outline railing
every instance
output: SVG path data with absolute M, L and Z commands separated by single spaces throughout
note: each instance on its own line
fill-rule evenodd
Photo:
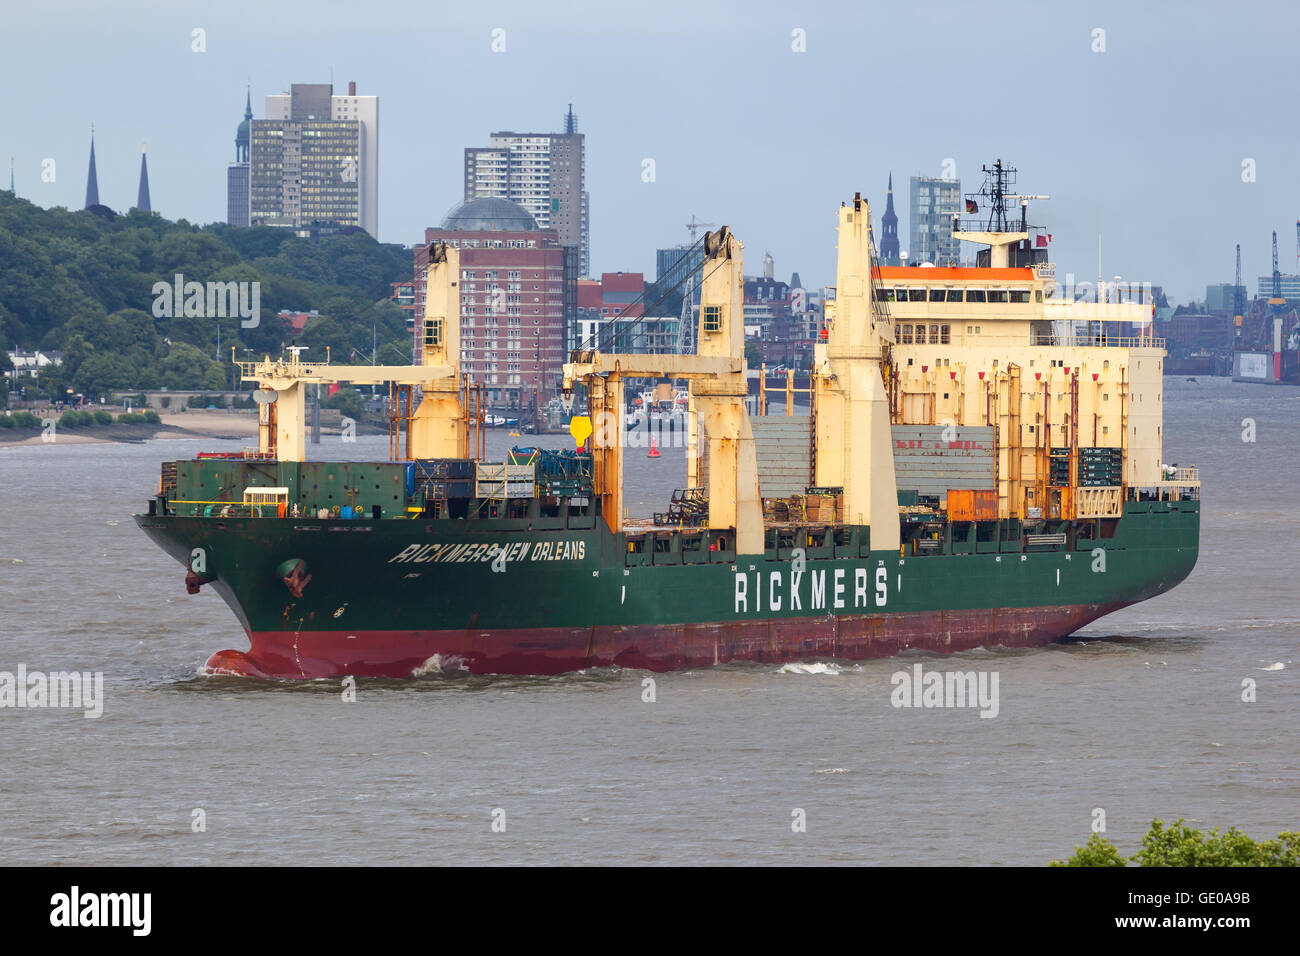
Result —
M 190 516 L 199 517 L 277 517 L 278 504 L 274 503 L 253 504 L 240 502 L 213 500 L 178 500 L 167 501 L 169 508 L 175 505 L 184 505 L 195 506 Z
M 1018 234 L 1022 232 L 1033 232 L 1038 231 L 1040 227 L 1031 224 L 1022 229 L 1020 222 L 1007 215 L 1002 229 L 998 229 L 991 216 L 983 220 L 976 218 L 951 218 L 952 232 L 972 232 L 976 233 L 999 232 L 1007 234 Z M 973 217 L 979 214 L 967 214 Z
M 1166 348 L 1165 338 L 1101 335 L 1059 335 L 1048 332 L 1033 332 L 1031 344 L 1038 346 L 1054 346 L 1135 348 L 1139 347 Z
M 1195 466 L 1188 467 L 1174 467 L 1166 471 L 1164 482 L 1171 484 L 1199 484 L 1199 468 Z

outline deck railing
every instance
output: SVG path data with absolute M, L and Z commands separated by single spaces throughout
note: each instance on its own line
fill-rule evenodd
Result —
M 1088 335 L 1063 336 L 1048 332 L 1034 332 L 1031 344 L 1038 346 L 1139 348 L 1144 347 L 1165 349 L 1167 339 L 1155 337 L 1136 336 Z

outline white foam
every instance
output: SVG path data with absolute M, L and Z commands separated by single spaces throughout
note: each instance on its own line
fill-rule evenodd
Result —
M 785 664 L 780 669 L 778 673 L 810 675 L 824 675 L 837 676 L 842 672 L 837 665 L 817 662 L 812 664 L 797 663 Z
M 454 655 L 449 655 L 445 658 L 440 654 L 436 653 L 411 672 L 411 677 L 420 677 L 452 671 L 466 670 L 464 658 Z
M 1279 671 L 1285 669 L 1285 664 L 1281 662 L 1276 662 L 1263 668 L 1264 671 Z

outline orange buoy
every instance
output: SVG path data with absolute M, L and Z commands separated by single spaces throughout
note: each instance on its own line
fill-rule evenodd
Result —
M 657 446 L 657 442 L 655 438 L 651 436 L 649 449 L 647 458 L 658 458 L 662 456 Z

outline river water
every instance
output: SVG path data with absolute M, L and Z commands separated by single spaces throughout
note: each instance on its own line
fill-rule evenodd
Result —
M 1300 826 L 1300 662 L 1300 518 L 1295 507 L 1300 459 L 1300 389 L 1166 379 L 1166 461 L 1201 465 L 1204 510 L 1200 561 L 1189 580 L 1167 594 L 1094 623 L 1069 643 L 1036 650 L 985 650 L 944 658 L 923 654 L 859 664 L 812 660 L 801 666 L 737 665 L 655 676 L 654 702 L 643 701 L 645 673 L 613 669 L 547 679 L 434 675 L 406 681 L 362 680 L 347 703 L 337 682 L 277 683 L 197 676 L 210 652 L 247 643 L 232 614 L 214 593 L 186 596 L 182 569 L 144 537 L 129 518 L 151 495 L 161 461 L 239 445 L 215 440 L 0 448 L 0 671 L 103 671 L 103 715 L 91 720 L 75 709 L 0 709 L 0 864 L 752 863 L 1030 864 L 1062 857 L 1087 838 L 1097 809 L 1105 812 L 1106 835 L 1131 854 L 1153 817 L 1243 829 L 1258 840 Z M 919 663 L 927 670 L 975 670 L 999 676 L 999 714 L 984 720 L 976 710 L 891 707 L 891 674 Z M 632 514 L 658 509 L 686 474 L 681 450 L 668 442 L 659 460 L 629 450 L 627 489 Z M 312 446 L 311 457 L 385 458 L 383 437 Z M 496 433 L 490 451 L 527 441 Z M 1246 679 L 1254 682 L 1255 701 L 1242 701 Z

